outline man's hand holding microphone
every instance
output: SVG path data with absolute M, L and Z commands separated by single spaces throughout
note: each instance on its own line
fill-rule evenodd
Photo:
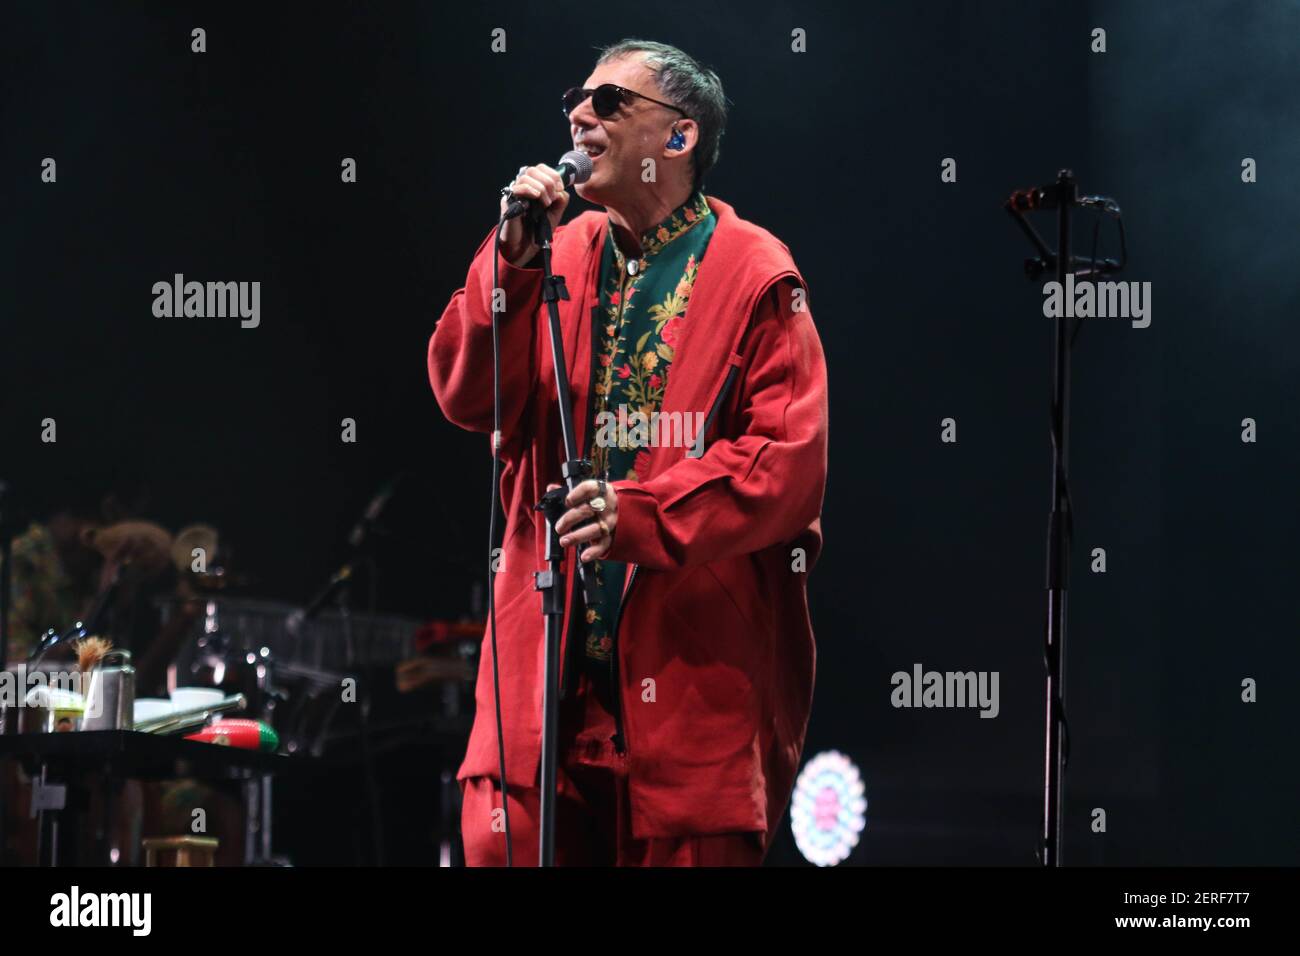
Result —
M 509 194 L 502 196 L 500 208 L 502 216 L 513 213 L 502 228 L 502 257 L 514 267 L 523 267 L 535 257 L 539 251 L 529 219 L 529 212 L 538 205 L 545 210 L 552 232 L 557 228 L 569 201 L 568 184 L 585 182 L 591 173 L 591 159 L 580 151 L 570 151 L 563 156 L 557 167 L 545 164 L 521 167 L 516 179 L 507 187 Z
M 576 150 L 564 154 L 557 166 L 541 165 L 521 168 L 515 180 L 502 191 L 500 213 L 504 220 L 501 235 L 501 255 L 511 265 L 522 268 L 540 252 L 534 236 L 533 215 L 543 210 L 554 233 L 570 200 L 567 189 L 570 184 L 587 182 L 593 166 L 589 156 Z M 584 563 L 604 557 L 612 545 L 617 519 L 617 493 L 604 479 L 593 479 L 578 483 L 563 501 L 567 509 L 555 523 L 555 532 L 561 534 L 561 547 L 577 546 L 581 548 L 580 560 Z M 547 491 L 558 490 L 559 486 L 551 483 Z

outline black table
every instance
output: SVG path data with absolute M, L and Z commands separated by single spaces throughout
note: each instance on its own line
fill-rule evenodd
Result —
M 13 757 L 20 759 L 29 770 L 42 764 L 83 772 L 88 771 L 107 772 L 114 776 L 153 780 L 192 777 L 207 780 L 279 773 L 298 763 L 295 757 L 189 740 L 179 737 L 120 730 L 57 732 L 0 735 L 0 758 Z
M 113 796 L 119 784 L 126 779 L 157 780 L 192 778 L 208 781 L 242 779 L 257 792 L 252 795 L 259 808 L 257 830 L 266 827 L 263 844 L 269 852 L 269 777 L 306 764 L 309 758 L 270 753 L 189 740 L 180 737 L 121 730 L 0 735 L 0 759 L 17 759 L 33 778 L 33 805 L 42 808 L 40 849 L 41 863 L 83 862 L 58 851 L 59 819 L 72 816 L 68 823 L 75 825 L 75 815 L 66 812 L 66 791 L 59 790 L 59 783 L 88 788 L 87 778 L 97 774 L 104 798 L 104 825 L 98 829 L 103 836 L 99 862 L 112 864 L 109 836 Z M 247 847 L 253 851 L 251 835 Z

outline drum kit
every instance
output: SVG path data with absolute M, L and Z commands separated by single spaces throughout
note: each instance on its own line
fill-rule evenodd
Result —
M 313 601 L 306 611 L 298 605 L 244 597 L 254 582 L 223 565 L 217 530 L 207 525 L 192 525 L 178 532 L 172 548 L 173 561 L 185 581 L 187 597 L 172 597 L 160 602 L 164 632 L 170 625 L 184 632 L 166 672 L 166 687 L 212 687 L 247 700 L 246 715 L 263 721 L 276 730 L 284 752 L 322 757 L 333 744 L 351 739 L 351 731 L 337 727 L 340 710 L 362 698 L 435 686 L 443 691 L 439 696 L 439 716 L 454 722 L 467 717 L 472 707 L 479 639 L 484 631 L 482 621 L 424 622 L 411 618 L 353 611 L 347 600 L 351 566 L 334 575 L 325 592 L 330 602 Z M 186 614 L 181 606 L 201 604 L 200 614 Z
M 60 635 L 50 630 L 28 659 L 28 672 L 43 667 L 41 658 L 63 643 L 81 648 L 95 641 L 124 583 L 158 577 L 168 562 L 176 569 L 176 587 L 152 601 L 160 623 L 153 640 L 133 653 L 100 640 L 108 654 L 88 671 L 90 687 L 111 703 L 102 718 L 57 720 L 52 704 L 47 728 L 0 719 L 6 733 L 65 730 L 126 729 L 166 735 L 192 734 L 217 717 L 252 718 L 278 742 L 278 753 L 294 757 L 277 776 L 294 766 L 361 776 L 375 820 L 373 842 L 380 842 L 375 755 L 431 745 L 448 760 L 461 750 L 472 720 L 473 688 L 483 624 L 478 621 L 430 621 L 354 610 L 349 601 L 354 566 L 346 564 L 308 607 L 250 597 L 256 581 L 232 569 L 216 528 L 201 523 L 185 527 L 173 537 L 160 527 L 140 522 L 128 532 L 127 559 L 115 528 L 96 529 L 84 542 L 102 553 L 107 567 L 120 562 L 84 620 Z M 243 862 L 256 865 L 283 863 L 271 850 L 272 775 L 255 773 L 242 781 Z M 198 721 L 175 721 L 182 698 L 205 691 L 218 701 Z M 142 719 L 142 709 L 154 704 L 171 709 Z M 136 697 L 165 688 L 167 700 Z M 372 564 L 358 553 L 357 569 Z M 431 781 L 439 779 L 439 768 L 430 768 Z M 441 829 L 452 832 L 453 821 L 444 821 Z M 455 768 L 442 767 L 444 781 Z
M 336 772 L 360 782 L 369 821 L 369 862 L 383 863 L 385 841 L 379 781 L 389 754 L 400 754 L 399 761 L 426 768 L 426 780 L 442 779 L 438 830 L 441 858 L 453 857 L 459 812 L 452 761 L 461 753 L 470 728 L 483 621 L 430 621 L 354 611 L 349 600 L 354 568 L 350 562 L 331 575 L 321 592 L 305 607 L 244 597 L 249 582 L 228 572 L 219 561 L 204 571 L 190 570 L 192 589 L 203 603 L 167 672 L 167 686 L 210 686 L 248 699 L 247 715 L 262 720 L 278 734 L 282 752 L 310 761 L 323 773 Z M 270 779 L 246 795 L 246 859 L 272 860 L 269 831 Z M 178 557 L 205 546 L 221 558 L 214 530 L 178 534 Z

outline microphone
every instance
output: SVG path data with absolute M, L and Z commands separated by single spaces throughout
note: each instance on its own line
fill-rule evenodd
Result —
M 1095 208 L 1102 212 L 1115 218 L 1120 218 L 1122 214 L 1121 208 L 1113 198 L 1093 195 L 1095 196 L 1078 196 L 1078 205 Z
M 290 634 L 297 635 L 305 622 L 316 616 L 330 603 L 352 576 L 353 570 L 351 564 L 346 564 L 332 575 L 326 587 L 313 598 L 306 607 L 293 612 L 286 620 L 285 625 Z
M 591 175 L 592 165 L 590 156 L 575 149 L 565 153 L 554 168 L 561 174 L 565 186 L 587 182 Z M 505 221 L 532 212 L 532 200 L 521 197 L 515 197 L 510 199 L 504 215 Z M 509 196 L 509 187 L 502 191 Z
M 395 491 L 397 486 L 404 476 L 406 472 L 401 472 L 383 486 L 369 503 L 362 516 L 354 526 L 348 537 L 348 544 L 355 549 L 360 547 L 376 523 Z
M 1055 185 L 1044 187 L 1034 187 L 1013 192 L 1005 204 L 1011 209 L 1022 212 L 1043 209 L 1056 209 L 1059 205 L 1059 195 Z M 1104 213 L 1116 217 L 1120 215 L 1120 207 L 1113 198 L 1101 196 L 1076 196 L 1072 197 L 1071 204 L 1086 207 L 1095 208 Z

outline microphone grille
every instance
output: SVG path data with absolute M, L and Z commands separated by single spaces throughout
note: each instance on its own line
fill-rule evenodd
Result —
M 590 178 L 592 171 L 592 162 L 590 156 L 580 151 L 572 150 L 561 156 L 560 165 L 570 165 L 574 170 L 573 182 L 577 184 L 584 183 Z

